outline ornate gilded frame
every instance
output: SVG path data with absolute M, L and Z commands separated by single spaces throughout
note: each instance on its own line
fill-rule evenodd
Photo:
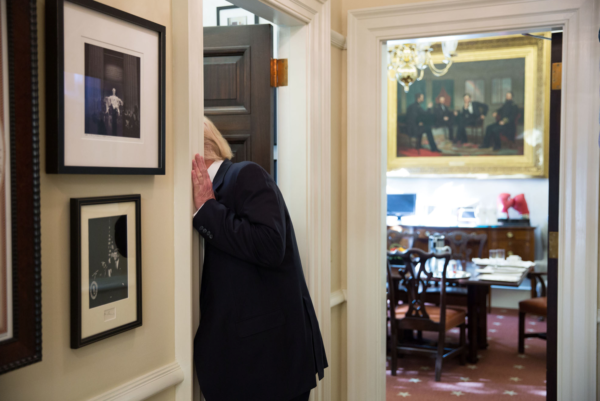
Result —
M 455 156 L 433 157 L 397 157 L 397 85 L 395 80 L 388 80 L 387 90 L 388 94 L 387 112 L 388 128 L 388 162 L 387 166 L 388 176 L 399 176 L 403 177 L 437 175 L 474 177 L 483 178 L 490 176 L 533 177 L 547 177 L 548 160 L 550 73 L 550 41 L 526 36 L 515 36 L 488 38 L 462 42 L 459 46 L 459 54 L 453 63 L 521 58 L 525 58 L 524 144 L 524 154 L 515 156 Z M 442 56 L 434 49 L 434 61 L 441 62 Z

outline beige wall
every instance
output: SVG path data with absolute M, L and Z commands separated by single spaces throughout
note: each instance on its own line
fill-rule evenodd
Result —
M 83 400 L 101 393 L 174 361 L 174 334 L 173 173 L 171 106 L 171 66 L 167 60 L 167 88 L 166 176 L 97 176 L 41 175 L 42 276 L 43 338 L 43 359 L 40 363 L 0 376 L 0 399 L 14 401 L 60 401 Z M 70 265 L 69 228 L 69 199 L 73 197 L 108 196 L 119 194 L 142 194 L 143 325 L 144 326 L 77 350 L 69 348 L 69 287 Z M 170 38 L 171 0 L 102 0 L 101 2 L 166 26 L 168 41 Z M 39 48 L 41 149 L 44 149 L 46 128 L 45 123 L 45 111 L 44 0 L 38 0 L 38 26 Z M 174 389 L 169 389 L 152 398 L 153 401 L 175 400 Z M 167 42 L 167 59 L 170 60 L 171 45 Z M 41 165 L 46 165 L 43 151 Z
M 346 228 L 348 220 L 346 209 L 346 185 L 347 181 L 346 168 L 348 162 L 346 156 L 346 137 L 347 51 L 331 47 L 332 84 L 331 89 L 331 126 L 332 148 L 331 162 L 332 184 L 332 248 L 331 287 L 332 292 L 347 288 L 346 271 Z M 331 312 L 331 350 L 329 373 L 332 379 L 332 401 L 347 401 L 347 345 L 346 338 L 347 316 L 346 303 L 333 308 Z M 331 0 L 331 29 L 347 36 L 347 15 L 349 10 L 395 5 L 403 3 L 431 1 L 428 0 Z M 355 162 L 360 163 L 360 159 Z

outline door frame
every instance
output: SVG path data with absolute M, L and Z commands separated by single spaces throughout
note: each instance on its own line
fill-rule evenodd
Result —
M 330 284 L 331 200 L 330 68 L 330 1 L 324 0 L 228 0 L 284 28 L 285 40 L 280 42 L 279 57 L 288 59 L 289 86 L 278 90 L 278 181 L 294 225 L 306 280 L 321 328 L 326 351 L 330 356 Z M 193 340 L 199 321 L 199 300 L 201 269 L 201 257 L 200 238 L 191 225 L 193 206 L 189 174 L 192 155 L 203 151 L 203 130 L 202 113 L 197 112 L 203 109 L 203 53 L 202 0 L 172 0 L 172 58 L 173 78 L 174 170 L 175 323 L 175 356 L 184 374 L 184 380 L 176 388 L 176 400 L 197 400 L 200 396 L 193 363 Z M 311 400 L 330 400 L 330 374 L 311 393 Z
M 442 0 L 422 3 L 348 11 L 348 97 L 347 144 L 348 159 L 347 208 L 348 230 L 347 234 L 348 286 L 347 313 L 348 400 L 385 400 L 385 254 L 386 130 L 386 71 L 387 57 L 384 41 L 392 39 L 430 37 L 458 34 L 493 32 L 516 32 L 535 27 L 544 28 L 563 27 L 563 81 L 561 123 L 561 135 L 558 284 L 558 399 L 573 400 L 596 399 L 598 251 L 598 218 L 600 170 L 598 144 L 598 118 L 599 102 L 597 92 L 599 85 L 597 61 L 599 57 L 597 29 L 599 20 L 596 0 Z

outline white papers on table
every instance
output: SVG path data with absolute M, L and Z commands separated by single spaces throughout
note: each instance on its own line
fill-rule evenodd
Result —
M 477 269 L 475 270 L 479 273 L 483 273 L 484 274 L 489 273 L 512 274 L 518 274 L 520 275 L 524 273 L 529 268 L 519 267 L 503 267 L 485 266 L 487 267 Z
M 505 267 L 514 267 L 527 268 L 535 266 L 535 262 L 530 261 L 508 260 L 494 260 L 487 258 L 482 259 L 478 258 L 472 258 L 472 262 L 478 265 L 489 265 Z
M 483 274 L 478 277 L 479 281 L 487 281 L 508 282 L 517 282 L 521 279 L 521 275 L 519 274 L 507 274 L 493 273 L 491 274 Z

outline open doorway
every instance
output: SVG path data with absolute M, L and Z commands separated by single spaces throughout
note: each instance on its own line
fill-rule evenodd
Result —
M 556 307 L 557 287 L 552 238 L 558 224 L 558 180 L 560 121 L 550 120 L 550 115 L 560 115 L 560 84 L 551 85 L 552 72 L 561 71 L 562 33 L 538 30 L 532 33 L 471 35 L 387 42 L 389 77 L 385 77 L 387 90 L 387 249 L 388 317 L 386 399 L 408 397 L 446 399 L 467 395 L 556 398 Z M 413 354 L 432 356 L 428 361 Z
M 204 50 L 204 115 L 212 120 L 215 125 L 223 134 L 233 151 L 233 162 L 252 161 L 260 165 L 277 180 L 277 127 L 276 123 L 277 105 L 277 89 L 271 81 L 271 60 L 277 58 L 280 27 L 243 8 L 224 0 L 205 0 L 203 4 Z

